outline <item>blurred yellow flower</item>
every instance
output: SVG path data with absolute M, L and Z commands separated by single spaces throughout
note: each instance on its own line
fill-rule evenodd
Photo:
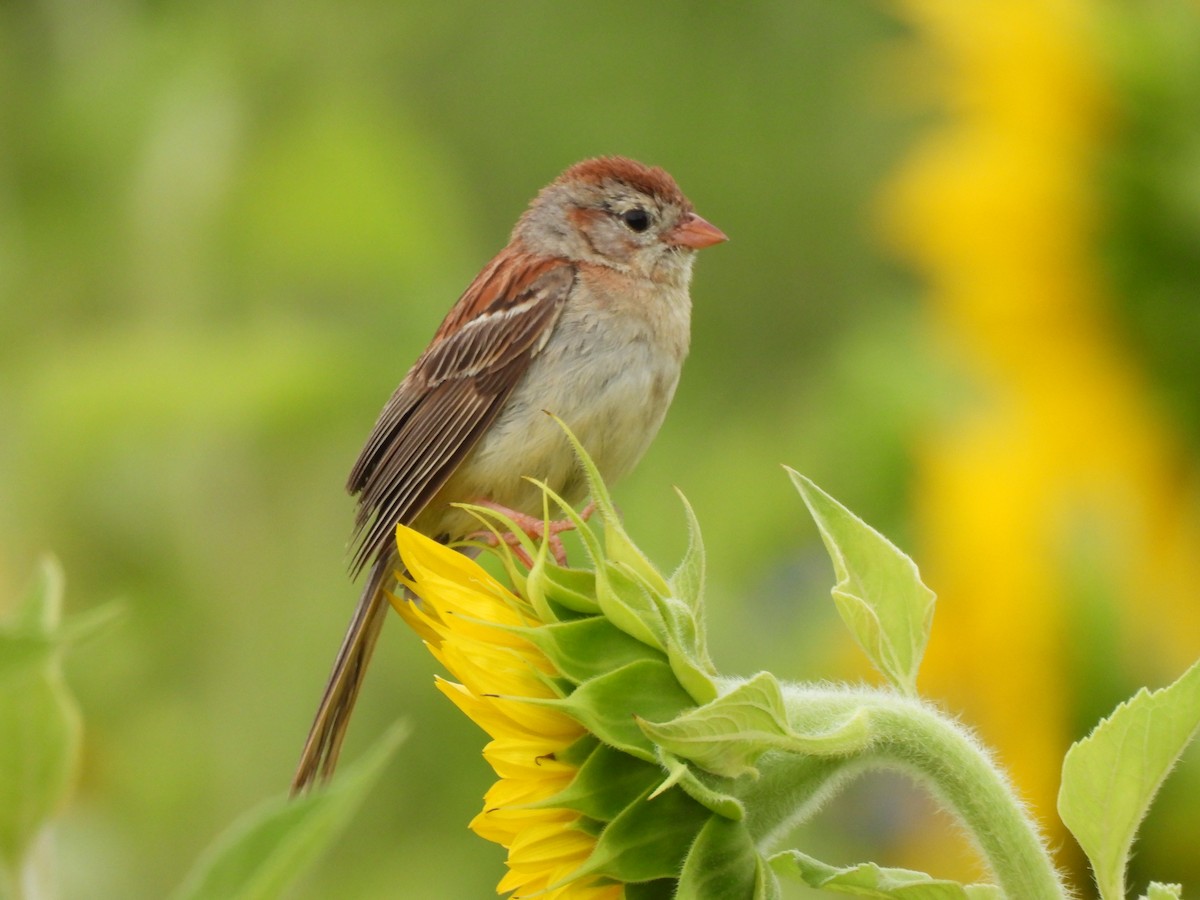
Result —
M 1107 652 L 1101 645 L 1074 649 L 1099 632 L 1129 656 L 1094 664 L 1098 671 L 1125 669 L 1129 680 L 1169 680 L 1200 653 L 1200 607 L 1193 592 L 1200 581 L 1200 548 L 1183 451 L 1153 405 L 1144 377 L 1109 316 L 1109 286 L 1095 246 L 1104 210 L 1095 170 L 1114 126 L 1114 102 L 1107 86 L 1097 5 L 1086 0 L 902 0 L 898 9 L 914 27 L 926 72 L 931 61 L 943 120 L 917 147 L 885 197 L 890 236 L 927 282 L 926 302 L 939 337 L 970 392 L 918 449 L 917 510 L 923 537 L 921 565 L 941 599 L 922 678 L 922 690 L 969 716 L 1049 823 L 1064 750 L 1080 733 L 1080 658 Z
M 595 838 L 577 826 L 582 816 L 571 810 L 538 805 L 567 788 L 578 769 L 559 758 L 586 730 L 558 710 L 525 702 L 521 698 L 554 698 L 554 667 L 539 649 L 509 628 L 541 624 L 530 608 L 469 558 L 402 525 L 397 530 L 398 548 L 407 572 L 400 580 L 421 602 L 393 595 L 391 604 L 424 641 L 432 653 L 461 683 L 437 679 L 438 688 L 493 738 L 483 752 L 499 779 L 486 794 L 484 809 L 469 825 L 479 836 L 506 847 L 508 871 L 498 886 L 498 892 L 557 900 L 619 900 L 624 888 L 616 883 L 595 884 L 589 878 L 558 885 L 587 860 L 596 844 Z

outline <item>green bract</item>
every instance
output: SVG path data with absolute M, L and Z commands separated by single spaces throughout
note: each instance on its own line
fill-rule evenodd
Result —
M 62 621 L 63 574 L 56 561 L 44 558 L 29 591 L 0 622 L 0 899 L 35 888 L 52 869 L 51 863 L 39 859 L 36 850 L 41 834 L 68 798 L 75 779 L 82 736 L 82 725 L 76 702 L 65 681 L 62 669 L 63 650 L 111 622 L 117 609 L 112 605 L 102 606 L 86 614 Z
M 67 795 L 75 777 L 81 738 L 81 724 L 77 707 L 63 680 L 60 649 L 65 635 L 61 623 L 63 577 L 56 563 L 46 560 L 32 588 L 10 617 L 0 623 L 0 885 L 18 882 L 32 844 Z

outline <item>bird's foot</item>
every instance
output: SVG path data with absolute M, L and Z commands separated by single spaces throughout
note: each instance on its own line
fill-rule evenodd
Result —
M 567 518 L 549 521 L 507 507 L 489 500 L 478 500 L 475 505 L 487 508 L 510 519 L 523 534 L 536 541 L 546 541 L 558 565 L 565 567 L 567 563 L 566 552 L 560 534 L 575 529 L 575 522 Z M 489 530 L 470 535 L 472 539 L 480 540 L 494 547 L 502 541 L 510 547 L 514 553 L 527 568 L 531 568 L 534 562 L 521 543 L 519 535 L 510 531 L 498 536 Z M 590 503 L 579 514 L 586 522 L 594 512 L 594 503 Z

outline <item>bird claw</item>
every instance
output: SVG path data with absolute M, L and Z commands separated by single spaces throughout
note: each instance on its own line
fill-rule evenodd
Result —
M 567 567 L 566 550 L 560 537 L 561 533 L 574 530 L 576 526 L 573 520 L 565 518 L 547 522 L 541 518 L 529 515 L 489 500 L 480 500 L 475 503 L 509 518 L 524 535 L 536 541 L 546 541 L 558 566 Z M 481 540 L 494 548 L 503 540 L 527 569 L 533 567 L 533 559 L 522 545 L 518 533 L 508 532 L 498 535 L 488 530 L 470 535 L 470 539 Z M 581 520 L 587 521 L 594 512 L 594 503 L 589 503 L 580 513 Z

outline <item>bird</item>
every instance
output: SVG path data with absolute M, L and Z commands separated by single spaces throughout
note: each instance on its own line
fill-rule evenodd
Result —
M 291 784 L 295 795 L 332 776 L 362 681 L 387 612 L 399 565 L 394 536 L 399 523 L 448 544 L 479 530 L 478 520 L 452 503 L 486 503 L 532 517 L 541 513 L 543 492 L 529 478 L 538 478 L 572 505 L 588 493 L 583 470 L 555 417 L 572 430 L 609 484 L 633 469 L 660 428 L 677 386 L 690 341 L 690 281 L 696 251 L 728 240 L 724 233 L 699 215 L 668 172 L 622 156 L 600 156 L 573 164 L 537 194 L 515 224 L 508 242 L 466 288 L 381 411 L 351 471 L 346 486 L 356 503 L 351 569 L 354 578 L 370 570 L 333 666 Z

